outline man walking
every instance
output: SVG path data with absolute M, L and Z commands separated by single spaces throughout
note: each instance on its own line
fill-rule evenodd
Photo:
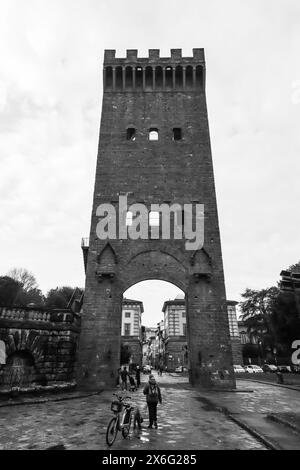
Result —
M 122 390 L 127 390 L 127 380 L 128 374 L 127 369 L 128 368 L 124 367 L 120 374 L 122 383 L 121 382 L 121 386 Z
M 152 428 L 153 424 L 156 429 L 157 427 L 157 407 L 158 401 L 161 405 L 162 401 L 160 388 L 158 385 L 153 375 L 150 375 L 148 384 L 144 387 L 144 391 L 143 392 L 145 396 L 146 394 L 146 399 L 148 407 L 149 417 L 149 424 L 148 428 Z
M 137 366 L 136 371 L 136 375 L 137 389 L 140 385 L 140 368 L 141 367 Z

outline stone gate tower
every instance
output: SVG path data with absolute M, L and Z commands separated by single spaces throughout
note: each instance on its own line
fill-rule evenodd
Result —
M 123 292 L 132 285 L 142 280 L 153 279 L 169 281 L 183 290 L 186 296 L 190 380 L 192 384 L 205 387 L 235 387 L 233 373 L 220 240 L 205 92 L 205 62 L 203 49 L 193 49 L 193 57 L 182 57 L 181 49 L 172 49 L 170 58 L 161 58 L 158 49 L 150 49 L 148 58 L 137 57 L 137 50 L 127 50 L 127 58 L 116 58 L 114 50 L 105 50 L 103 78 L 104 89 L 98 155 L 89 243 L 83 245 L 86 264 L 86 282 L 77 367 L 77 385 L 88 390 L 114 386 L 120 361 L 121 310 Z M 160 226 L 149 226 L 148 237 L 132 239 L 124 234 L 124 227 L 119 231 L 125 208 L 119 210 L 120 196 L 127 197 L 128 206 L 134 203 L 142 204 L 150 211 L 151 204 L 182 205 L 204 204 L 204 245 L 199 249 L 187 251 L 184 239 L 176 239 L 172 231 L 170 239 L 163 239 Z M 110 234 L 109 240 L 99 239 L 100 204 L 109 204 L 114 208 L 118 217 L 115 237 Z M 129 226 L 131 213 L 125 212 Z

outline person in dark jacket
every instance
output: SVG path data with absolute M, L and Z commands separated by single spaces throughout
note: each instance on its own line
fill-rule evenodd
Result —
M 144 387 L 144 391 L 143 392 L 145 396 L 146 394 L 146 399 L 148 407 L 149 417 L 149 424 L 148 428 L 152 428 L 153 424 L 156 429 L 157 427 L 157 407 L 158 401 L 161 405 L 162 401 L 160 388 L 158 385 L 153 375 L 150 375 L 148 384 Z
M 140 368 L 141 367 L 137 366 L 136 371 L 136 377 L 137 387 L 141 386 L 140 385 Z
M 129 374 L 128 374 L 126 366 L 125 368 L 124 366 L 123 371 L 122 369 L 120 373 L 122 384 L 121 382 L 121 386 L 122 390 L 127 390 L 127 378 Z

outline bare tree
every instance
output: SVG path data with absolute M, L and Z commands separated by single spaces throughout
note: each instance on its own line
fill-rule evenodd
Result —
M 34 289 L 38 289 L 38 285 L 35 276 L 25 268 L 12 268 L 6 275 L 10 277 L 21 284 L 25 292 L 28 292 Z

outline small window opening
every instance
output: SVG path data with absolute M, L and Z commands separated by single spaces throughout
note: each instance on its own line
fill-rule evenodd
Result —
M 176 141 L 181 140 L 182 138 L 182 132 L 181 128 L 173 128 L 173 140 Z
M 157 211 L 150 211 L 149 214 L 149 226 L 156 226 L 156 227 L 160 225 L 160 213 Z
M 152 141 L 157 141 L 158 139 L 158 129 L 156 128 L 150 128 L 149 133 L 149 140 Z
M 128 128 L 127 131 L 127 140 L 135 141 L 136 139 L 136 137 L 135 128 Z

